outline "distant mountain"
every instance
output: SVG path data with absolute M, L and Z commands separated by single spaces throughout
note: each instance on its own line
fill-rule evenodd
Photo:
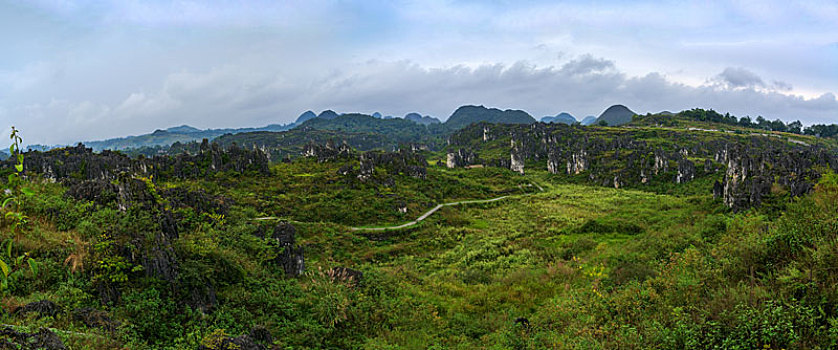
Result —
M 444 125 L 451 129 L 459 129 L 474 123 L 485 121 L 491 123 L 518 124 L 531 124 L 537 122 L 534 118 L 526 112 L 519 110 L 508 110 L 502 111 L 495 108 L 487 108 L 483 106 L 477 106 L 470 105 L 459 107 L 448 119 Z
M 419 114 L 414 112 L 413 113 L 409 113 L 404 116 L 404 119 L 409 120 L 416 122 L 418 122 L 423 117 Z
M 200 141 L 205 138 L 212 140 L 219 136 L 227 134 L 233 134 L 258 131 L 284 131 L 289 129 L 295 124 L 282 125 L 276 124 L 272 124 L 263 127 L 253 128 L 198 129 L 191 126 L 185 125 L 170 128 L 163 130 L 159 129 L 149 134 L 94 141 L 85 141 L 82 143 L 96 151 L 100 151 L 105 149 L 114 150 L 136 149 L 146 147 L 167 147 L 177 142 L 185 143 L 195 141 Z
M 548 123 L 556 123 L 573 124 L 577 122 L 576 118 L 565 112 L 560 113 L 555 116 L 546 116 L 541 118 L 541 122 Z
M 438 119 L 433 117 L 428 116 L 424 116 L 424 117 L 417 113 L 410 113 L 406 115 L 405 115 L 404 119 L 413 121 L 420 124 L 426 125 L 433 124 L 438 124 L 442 122 Z
M 339 115 L 335 112 L 331 110 L 325 110 L 320 113 L 317 117 L 318 118 L 329 120 L 337 118 Z
M 625 124 L 631 121 L 635 113 L 626 107 L 622 105 L 614 105 L 605 110 L 596 120 L 596 125 L 605 120 L 608 126 L 615 126 Z
M 382 118 L 382 115 L 378 112 L 375 112 L 371 115 L 375 118 L 380 119 Z
M 293 130 L 328 130 L 359 134 L 361 133 L 370 135 L 370 137 L 386 137 L 402 143 L 409 142 L 428 142 L 432 137 L 429 127 L 412 121 L 400 118 L 382 119 L 378 119 L 372 116 L 362 114 L 351 113 L 341 115 L 334 119 L 328 119 L 316 118 L 308 121 L 294 128 Z M 435 131 L 440 126 L 433 126 Z
M 597 118 L 594 116 L 588 116 L 584 118 L 583 118 L 581 122 L 579 123 L 582 125 L 590 125 L 595 123 Z
M 309 110 L 300 115 L 297 119 L 294 124 L 301 124 L 308 120 L 312 119 L 317 117 L 317 116 L 313 111 Z
M 202 131 L 201 130 L 187 125 L 180 125 L 182 126 L 172 127 L 165 130 L 165 131 L 173 133 L 186 134 L 198 132 Z

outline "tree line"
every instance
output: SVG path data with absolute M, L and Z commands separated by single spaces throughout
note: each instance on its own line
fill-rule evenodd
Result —
M 711 109 L 707 110 L 696 108 L 690 110 L 686 110 L 679 113 L 681 116 L 695 120 L 713 122 L 771 131 L 776 131 L 807 135 L 811 135 L 821 137 L 835 137 L 838 133 L 838 124 L 816 124 L 804 127 L 802 123 L 798 120 L 793 122 L 785 123 L 779 119 L 770 121 L 759 115 L 754 121 L 748 116 L 738 118 L 727 112 L 723 115 Z

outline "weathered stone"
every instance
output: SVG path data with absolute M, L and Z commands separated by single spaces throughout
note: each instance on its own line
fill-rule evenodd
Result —
M 695 166 L 693 162 L 685 158 L 678 159 L 678 172 L 675 177 L 675 182 L 679 184 L 685 183 L 694 179 L 695 175 Z
M 280 221 L 275 227 L 272 236 L 272 238 L 278 246 L 291 246 L 296 244 L 296 229 L 293 225 L 286 221 Z
M 589 165 L 588 158 L 588 153 L 583 149 L 579 150 L 579 151 L 572 153 L 570 158 L 567 162 L 567 174 L 579 174 L 587 170 Z
M 72 179 L 79 180 L 115 180 L 121 173 L 157 179 L 184 178 L 196 178 L 222 171 L 233 171 L 241 173 L 251 171 L 263 174 L 269 174 L 267 154 L 259 149 L 247 150 L 233 145 L 225 150 L 215 143 L 209 144 L 206 140 L 202 143 L 199 154 L 191 155 L 186 153 L 173 156 L 140 157 L 133 159 L 121 153 L 107 150 L 97 153 L 81 144 L 74 147 L 54 149 L 46 152 L 32 151 L 26 153 L 24 160 L 24 173 L 29 174 L 38 174 L 51 181 Z M 10 167 L 14 164 L 10 159 L 1 163 L 5 167 Z
M 36 313 L 38 314 L 37 318 L 48 317 L 54 317 L 62 311 L 62 308 L 53 302 L 48 300 L 42 300 L 30 303 L 16 309 L 14 313 L 21 315 L 25 315 L 31 313 Z
M 654 164 L 653 168 L 655 176 L 661 173 L 668 171 L 668 160 L 663 151 L 657 150 L 654 154 Z
M 324 147 L 313 143 L 309 143 L 304 146 L 304 149 L 302 154 L 304 157 L 315 158 L 320 162 L 332 161 L 342 159 L 351 159 L 354 155 L 351 147 L 344 142 L 337 146 L 330 139 Z
M 50 330 L 45 328 L 40 328 L 38 332 L 32 333 L 19 332 L 8 326 L 0 327 L 0 349 L 44 350 L 66 350 L 66 347 L 58 336 Z
M 291 224 L 287 222 L 280 222 L 275 228 L 272 236 L 274 245 L 280 250 L 274 261 L 283 268 L 286 276 L 292 277 L 296 277 L 302 274 L 305 270 L 304 255 L 304 251 L 303 247 L 295 245 L 296 241 L 296 228 Z
M 282 249 L 276 260 L 278 264 L 282 267 L 286 275 L 290 277 L 296 277 L 302 275 L 305 270 L 304 253 L 303 247 L 299 246 L 284 246 Z
M 200 350 L 267 350 L 268 348 L 264 345 L 259 343 L 249 335 L 240 335 L 242 336 L 225 338 L 218 341 L 218 343 L 211 346 L 203 345 L 198 348 Z
M 525 166 L 523 156 L 519 153 L 513 150 L 510 156 L 510 169 L 523 175 Z
M 81 322 L 91 328 L 99 328 L 108 331 L 114 331 L 119 326 L 119 322 L 114 321 L 109 317 L 107 312 L 91 308 L 82 308 L 73 310 L 72 314 L 74 320 Z
M 448 152 L 446 159 L 446 166 L 449 168 L 463 167 L 468 165 L 473 164 L 477 161 L 477 157 L 475 153 L 462 148 L 461 148 L 454 152 Z
M 547 167 L 549 172 L 552 174 L 558 174 L 562 169 L 562 164 L 559 153 L 555 150 L 551 150 L 551 151 L 548 155 Z
M 226 215 L 230 206 L 234 203 L 231 199 L 223 196 L 213 196 L 200 189 L 194 191 L 181 187 L 175 187 L 157 191 L 169 204 L 173 208 L 192 208 L 198 214 L 209 213 L 222 215 Z

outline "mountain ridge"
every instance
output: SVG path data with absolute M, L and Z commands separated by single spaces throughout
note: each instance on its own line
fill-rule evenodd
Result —
M 513 109 L 502 110 L 495 108 L 488 108 L 482 105 L 478 106 L 472 105 L 466 105 L 458 108 L 452 114 L 443 124 L 452 129 L 458 129 L 469 125 L 473 123 L 482 122 L 510 124 L 531 124 L 537 121 L 529 114 L 521 110 L 511 110 Z

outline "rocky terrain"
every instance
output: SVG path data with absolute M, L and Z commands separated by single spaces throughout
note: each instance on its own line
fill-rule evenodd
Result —
M 55 149 L 45 152 L 34 151 L 25 153 L 24 173 L 38 174 L 45 179 L 52 181 L 69 179 L 84 180 L 98 180 L 109 181 L 115 179 L 123 173 L 157 179 L 194 178 L 210 175 L 218 172 L 231 171 L 243 174 L 249 172 L 265 175 L 268 171 L 269 155 L 262 150 L 255 148 L 248 150 L 233 145 L 225 149 L 216 143 L 209 143 L 205 138 L 194 154 L 184 153 L 173 156 L 160 156 L 131 158 L 121 153 L 107 150 L 97 153 L 81 144 L 73 147 Z M 7 160 L 2 167 L 11 168 L 12 162 Z
M 705 134 L 673 131 L 645 131 L 627 130 L 605 134 L 582 127 L 548 124 L 536 124 L 521 126 L 480 124 L 463 130 L 450 136 L 447 167 L 462 167 L 476 164 L 505 167 L 523 174 L 527 165 L 546 169 L 552 173 L 585 177 L 588 182 L 617 188 L 628 185 L 636 187 L 656 182 L 668 182 L 683 184 L 699 178 L 723 176 L 714 185 L 713 193 L 722 199 L 727 206 L 737 211 L 760 204 L 761 199 L 780 188 L 793 198 L 808 193 L 824 169 L 838 170 L 838 157 L 834 150 L 788 142 L 765 136 L 739 136 L 717 135 L 708 139 Z M 502 152 L 507 144 L 507 156 L 486 156 Z

